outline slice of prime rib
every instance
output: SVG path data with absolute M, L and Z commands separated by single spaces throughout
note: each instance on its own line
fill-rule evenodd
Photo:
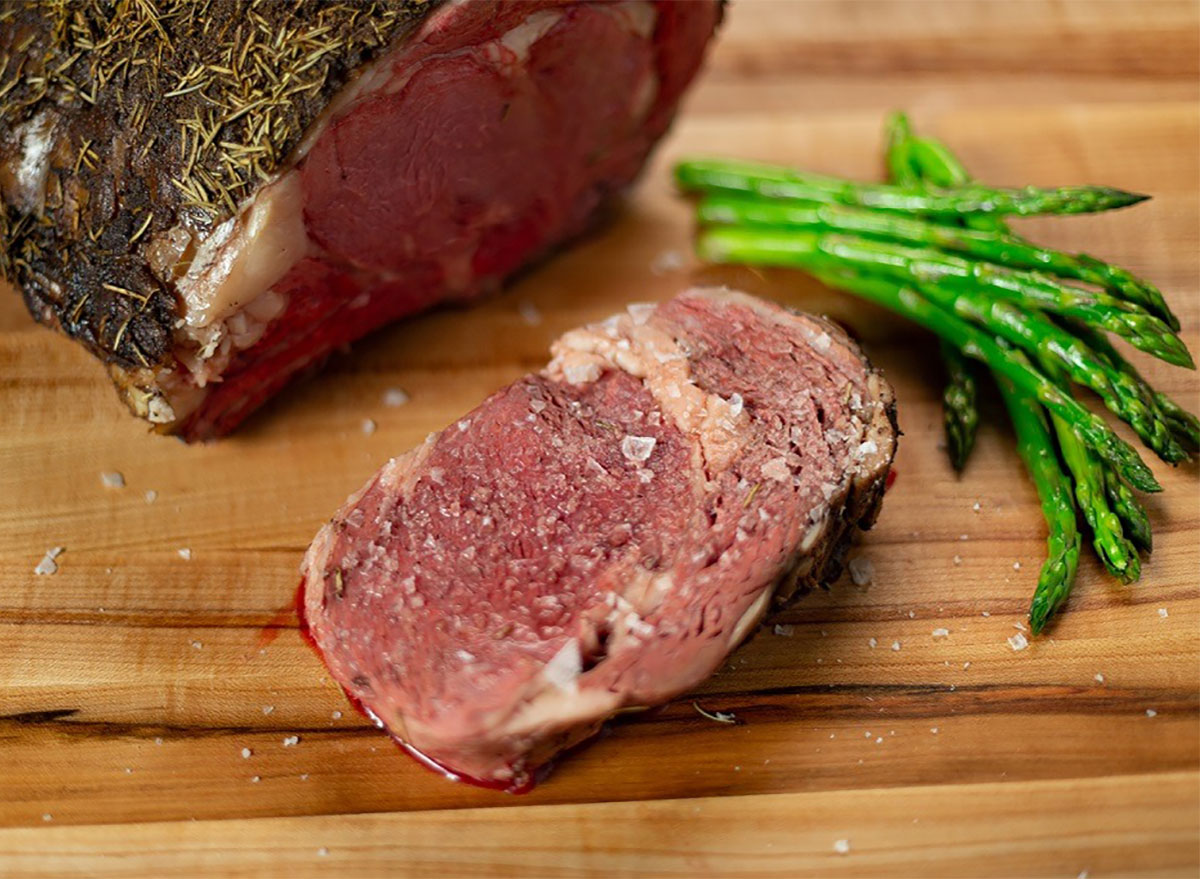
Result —
M 402 744 L 452 775 L 521 789 L 553 755 L 591 735 L 618 709 L 661 704 L 705 680 L 756 626 L 772 604 L 838 576 L 852 532 L 874 522 L 897 441 L 892 390 L 842 331 L 829 322 L 726 290 L 696 289 L 660 305 L 631 305 L 627 313 L 561 336 L 547 369 L 517 381 L 418 447 L 388 463 L 320 530 L 303 563 L 302 608 L 310 633 L 336 681 Z
M 634 0 L 630 2 L 357 0 L 341 2 L 157 0 L 153 3 L 77 0 L 0 4 L 0 273 L 21 289 L 33 317 L 79 340 L 104 361 L 129 407 L 163 431 L 198 440 L 228 432 L 293 377 L 318 365 L 330 352 L 386 323 L 442 302 L 465 300 L 495 288 L 505 277 L 587 229 L 603 205 L 631 182 L 667 126 L 721 16 L 720 0 Z

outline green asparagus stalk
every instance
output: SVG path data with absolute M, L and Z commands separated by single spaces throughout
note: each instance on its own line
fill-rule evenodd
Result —
M 966 359 L 958 349 L 944 342 L 940 346 L 943 360 L 947 370 L 947 383 L 943 391 L 943 418 L 948 454 L 955 470 L 961 473 L 974 446 L 980 420 L 977 405 L 977 383 Z
M 1011 268 L 1041 272 L 1098 286 L 1117 298 L 1140 306 L 1163 321 L 1172 329 L 1178 329 L 1178 322 L 1155 287 L 1118 268 L 1083 255 L 1073 255 L 1039 247 L 1000 229 L 965 228 L 916 217 L 855 207 L 810 202 L 774 201 L 718 193 L 707 196 L 699 205 L 698 217 L 702 223 L 793 229 L 817 228 L 858 234 L 891 242 L 932 247 Z M 998 218 L 975 217 L 994 225 Z
M 925 192 L 893 185 L 862 183 L 845 179 L 805 173 L 784 167 L 741 161 L 709 159 L 697 159 L 680 163 L 675 169 L 676 182 L 685 190 L 714 190 L 757 195 L 772 199 L 796 199 L 938 215 L 982 214 L 1027 216 L 1049 214 L 1071 214 L 1104 211 L 1139 203 L 1149 197 L 1106 187 L 1070 186 L 1049 189 L 1030 187 L 1019 189 L 994 188 L 973 184 L 951 189 Z
M 929 282 L 961 292 L 985 292 L 1034 308 L 1078 319 L 1128 339 L 1134 346 L 1175 365 L 1195 367 L 1185 344 L 1160 320 L 1137 307 L 1111 297 L 1062 284 L 1038 274 L 1012 270 L 926 248 L 916 248 L 847 235 L 810 230 L 785 230 L 738 227 L 717 227 L 704 234 L 714 254 L 722 244 L 737 248 L 739 240 L 750 239 L 755 249 L 763 253 L 771 250 L 774 263 L 814 270 L 851 265 L 873 272 L 889 275 L 904 283 Z
M 1022 393 L 1008 379 L 1000 378 L 998 385 L 1014 426 L 1018 451 L 1036 487 L 1048 528 L 1047 543 L 1047 557 L 1042 566 L 1029 614 L 1031 629 L 1036 634 L 1041 632 L 1050 616 L 1065 602 L 1074 584 L 1081 546 L 1070 480 L 1059 464 L 1053 439 L 1042 407 L 1032 398 Z
M 1135 450 L 1108 427 L 1104 420 L 1081 405 L 1069 394 L 1031 365 L 1021 353 L 1001 346 L 993 337 L 962 319 L 934 305 L 912 289 L 889 278 L 875 276 L 843 267 L 812 272 L 817 278 L 833 287 L 846 290 L 891 310 L 934 332 L 967 355 L 986 364 L 999 376 L 1007 377 L 1022 392 L 1033 397 L 1078 430 L 1086 443 L 1136 489 L 1148 492 L 1161 491 L 1161 487 Z M 731 261 L 763 264 L 772 261 L 760 259 L 751 246 L 734 252 L 726 252 Z M 698 246 L 702 256 L 706 253 L 705 236 L 701 236 Z

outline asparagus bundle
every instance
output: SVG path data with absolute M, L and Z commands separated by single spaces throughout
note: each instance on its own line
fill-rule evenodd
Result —
M 1135 450 L 1073 396 L 1072 383 L 1090 389 L 1162 459 L 1175 465 L 1200 449 L 1200 420 L 1150 385 L 1107 340 L 1108 332 L 1169 363 L 1194 369 L 1192 357 L 1176 333 L 1180 325 L 1156 286 L 1092 256 L 1045 249 L 1011 232 L 1004 217 L 1103 211 L 1135 204 L 1147 197 L 1103 187 L 997 189 L 973 182 L 960 162 L 942 143 L 913 134 L 906 118 L 898 113 L 888 120 L 886 162 L 891 184 L 868 184 L 749 162 L 702 159 L 677 164 L 675 178 L 684 190 L 699 193 L 697 252 L 710 261 L 803 268 L 828 284 L 885 306 L 939 335 L 949 380 L 943 396 L 947 449 L 956 471 L 964 468 L 979 422 L 976 379 L 968 360 L 978 361 L 993 373 L 1017 435 L 1017 447 L 1038 491 L 1048 528 L 1047 552 L 1029 612 L 1035 634 L 1065 602 L 1075 578 L 1081 542 L 1079 519 L 1086 525 L 1095 551 L 1109 572 L 1127 584 L 1140 576 L 1139 550 L 1151 550 L 1150 520 L 1133 491 L 1160 491 L 1160 486 Z

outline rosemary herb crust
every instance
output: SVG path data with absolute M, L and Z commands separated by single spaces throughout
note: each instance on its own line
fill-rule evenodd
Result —
M 433 0 L 348 0 L 344 3 L 297 0 L 46 0 L 0 6 L 0 275 L 19 286 L 33 317 L 83 342 L 117 373 L 156 367 L 170 362 L 177 306 L 170 272 L 154 272 L 147 252 L 157 235 L 182 227 L 198 240 L 235 212 L 239 204 L 282 167 L 331 99 L 362 65 L 411 31 L 434 5 Z M 29 163 L 24 161 L 31 137 L 41 143 L 47 167 L 31 188 Z

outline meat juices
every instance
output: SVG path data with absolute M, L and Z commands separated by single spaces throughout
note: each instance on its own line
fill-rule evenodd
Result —
M 332 351 L 389 322 L 444 302 L 467 300 L 492 290 L 513 272 L 590 228 L 599 210 L 634 179 L 696 71 L 722 11 L 718 0 L 631 0 L 627 2 L 358 0 L 350 4 L 265 2 L 250 13 L 235 1 L 159 0 L 157 4 L 131 4 L 119 15 L 94 10 L 82 31 L 59 20 L 70 8 L 36 4 L 0 17 L 0 56 L 12 59 L 0 77 L 0 198 L 0 273 L 19 286 L 34 317 L 75 337 L 105 361 L 127 404 L 159 429 L 195 441 L 227 433 L 292 379 L 318 366 Z
M 797 314 L 740 293 L 704 288 L 567 333 L 554 343 L 549 367 L 514 383 L 415 449 L 387 463 L 317 535 L 303 563 L 303 603 L 313 639 L 335 679 L 398 739 L 453 773 L 519 789 L 556 753 L 590 736 L 618 709 L 664 703 L 707 678 L 777 602 L 838 575 L 852 531 L 873 524 L 897 440 L 891 389 L 839 328 L 819 318 Z

